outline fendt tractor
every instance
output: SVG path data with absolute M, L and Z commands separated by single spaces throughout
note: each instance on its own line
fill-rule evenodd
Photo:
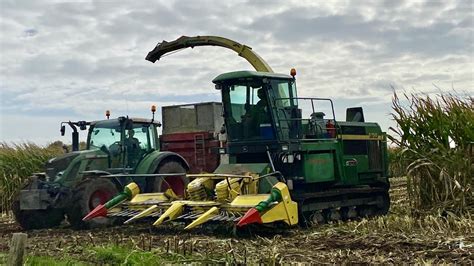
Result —
M 45 173 L 37 173 L 33 175 L 30 181 L 21 191 L 13 206 L 13 211 L 17 222 L 25 229 L 32 229 L 53 227 L 59 225 L 66 217 L 71 225 L 75 228 L 85 228 L 110 224 L 112 219 L 100 218 L 85 222 L 81 219 L 97 206 L 105 203 L 132 181 L 136 183 L 142 192 L 166 191 L 170 186 L 176 191 L 183 190 L 187 184 L 187 179 L 181 175 L 189 169 L 188 163 L 178 154 L 171 152 L 159 150 L 159 145 L 157 129 L 161 124 L 153 119 L 119 117 L 115 119 L 108 119 L 111 113 L 107 111 L 107 120 L 89 122 L 83 121 L 61 123 L 61 134 L 65 134 L 66 124 L 72 128 L 72 152 L 51 159 L 45 164 Z M 88 130 L 87 145 L 86 149 L 79 151 L 79 134 L 78 130 Z M 173 173 L 181 173 L 175 178 L 170 178 Z M 156 107 L 152 106 L 153 115 Z
M 267 63 L 247 46 L 225 38 L 212 36 L 182 37 L 174 41 L 159 43 L 145 58 L 153 63 L 165 54 L 183 48 L 199 46 L 219 46 L 232 49 L 254 66 L 257 71 L 237 71 L 218 75 L 213 81 L 216 89 L 220 91 L 222 99 L 227 145 L 219 149 L 219 153 L 229 155 L 229 162 L 220 164 L 213 173 L 187 174 L 190 181 L 185 192 L 168 190 L 164 193 L 142 193 L 136 183 L 129 183 L 123 192 L 85 216 L 83 220 L 92 220 L 102 216 L 117 217 L 128 217 L 127 223 L 142 219 L 153 219 L 156 226 L 169 221 L 184 222 L 187 230 L 207 222 L 230 223 L 237 228 L 253 224 L 285 224 L 291 226 L 298 224 L 316 224 L 328 221 L 344 220 L 386 214 L 390 206 L 386 135 L 377 123 L 365 122 L 362 107 L 347 108 L 345 121 L 336 120 L 333 104 L 330 99 L 298 97 L 295 79 L 296 72 L 293 68 L 290 75 L 274 73 Z

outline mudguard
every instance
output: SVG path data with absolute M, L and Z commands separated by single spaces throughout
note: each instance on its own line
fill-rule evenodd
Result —
M 179 162 L 184 166 L 186 170 L 189 170 L 189 165 L 184 158 L 180 155 L 176 153 L 167 151 L 154 151 L 146 156 L 138 165 L 136 169 L 135 174 L 146 174 L 153 173 L 157 170 L 159 165 L 166 160 L 173 160 Z

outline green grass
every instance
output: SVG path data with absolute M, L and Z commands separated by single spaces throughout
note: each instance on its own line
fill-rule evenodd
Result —
M 36 255 L 27 256 L 24 264 L 38 266 L 47 265 L 70 266 L 93 265 L 152 265 L 175 264 L 193 263 L 194 262 L 209 263 L 226 262 L 226 260 L 216 260 L 206 259 L 205 257 L 196 255 L 184 255 L 171 252 L 164 252 L 157 249 L 150 251 L 145 251 L 138 249 L 125 246 L 109 245 L 103 245 L 105 246 L 91 247 L 87 248 L 83 257 L 81 260 L 63 257 L 49 256 L 34 256 Z M 0 253 L 0 265 L 6 265 L 8 254 Z
M 203 263 L 215 263 L 219 262 L 222 263 L 227 262 L 226 258 L 218 259 L 218 260 L 207 258 L 201 254 L 189 255 L 180 254 L 159 249 L 153 249 L 150 251 L 144 251 L 139 249 L 126 246 L 108 245 L 89 248 L 90 257 L 88 258 L 96 264 L 130 265 L 152 265 L 173 264 L 196 263 L 196 262 Z
M 96 247 L 92 248 L 93 255 L 94 259 L 97 263 L 105 263 L 125 265 L 131 265 L 141 263 L 149 265 L 158 263 L 158 261 L 154 254 L 150 252 L 143 252 L 136 250 L 132 250 L 124 247 L 116 246 L 110 246 L 106 247 Z
M 28 256 L 24 264 L 26 265 L 37 266 L 47 266 L 51 265 L 64 266 L 76 266 L 89 265 L 85 263 L 71 259 L 68 259 L 60 258 L 41 256 Z
M 0 265 L 6 265 L 7 259 L 8 258 L 8 254 L 4 253 L 0 253 Z
M 57 265 L 62 266 L 78 266 L 87 265 L 85 263 L 71 259 L 59 258 L 55 257 L 39 256 L 27 256 L 24 261 L 24 265 L 41 266 Z M 6 253 L 0 253 L 0 265 L 5 265 L 7 264 L 8 254 Z

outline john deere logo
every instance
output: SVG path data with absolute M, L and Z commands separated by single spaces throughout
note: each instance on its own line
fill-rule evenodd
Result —
M 357 166 L 357 162 L 358 163 L 356 159 L 354 159 L 346 161 L 345 165 L 348 166 Z

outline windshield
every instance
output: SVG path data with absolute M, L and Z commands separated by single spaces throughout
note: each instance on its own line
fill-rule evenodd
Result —
M 282 108 L 287 107 L 293 106 L 297 106 L 297 100 L 293 98 L 297 98 L 296 91 L 296 87 L 294 82 L 293 81 L 283 80 L 272 80 L 270 84 L 271 84 L 271 91 L 272 91 L 274 95 L 275 103 L 276 107 Z M 291 103 L 290 99 L 292 99 L 293 103 Z
M 120 142 L 121 138 L 121 127 L 120 123 L 116 120 L 112 120 L 110 121 L 103 121 L 99 122 L 90 128 L 89 135 L 89 149 L 100 149 L 103 145 L 107 148 L 116 142 Z

